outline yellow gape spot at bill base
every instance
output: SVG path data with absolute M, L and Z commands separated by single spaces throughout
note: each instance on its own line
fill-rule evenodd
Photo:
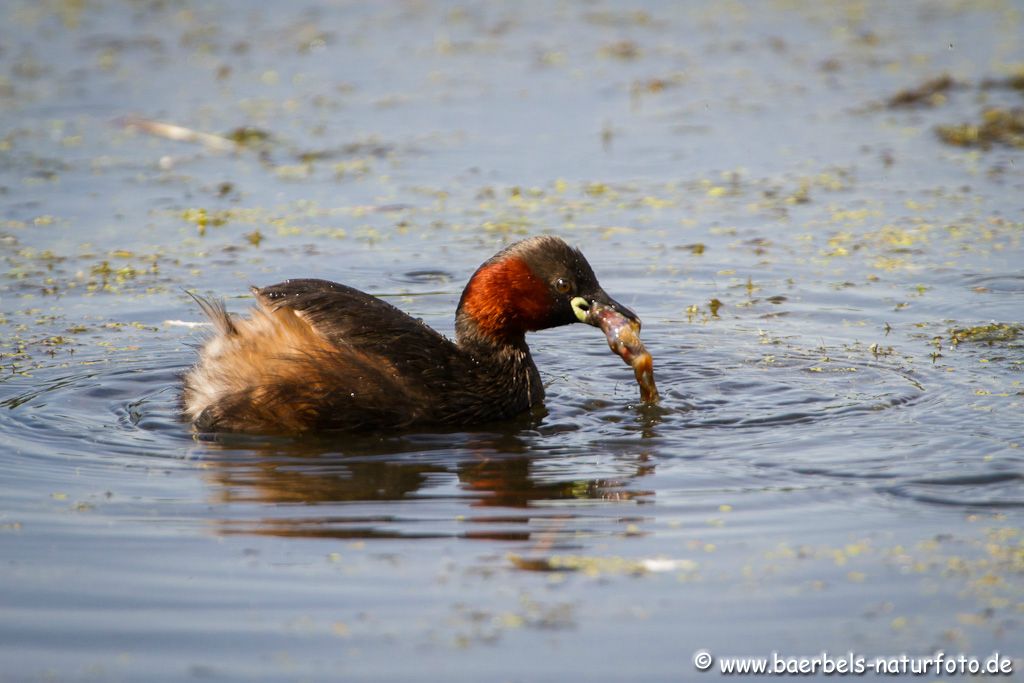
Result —
M 575 297 L 569 302 L 576 316 L 580 322 L 588 323 L 588 312 L 591 305 L 582 297 Z

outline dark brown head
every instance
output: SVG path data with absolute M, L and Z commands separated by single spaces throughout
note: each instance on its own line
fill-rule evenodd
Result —
M 522 344 L 526 332 L 533 331 L 579 322 L 589 322 L 586 313 L 591 305 L 598 302 L 615 309 L 631 320 L 638 320 L 634 313 L 609 297 L 601 287 L 591 267 L 581 252 L 555 236 L 539 236 L 520 241 L 501 251 L 478 268 L 463 292 L 457 312 L 456 331 L 458 342 L 481 342 L 493 344 Z

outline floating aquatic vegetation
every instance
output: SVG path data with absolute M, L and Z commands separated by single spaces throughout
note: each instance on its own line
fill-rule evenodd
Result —
M 637 59 L 641 53 L 639 46 L 635 42 L 628 40 L 622 40 L 606 45 L 600 49 L 600 54 L 603 56 L 628 61 Z
M 985 79 L 979 86 L 984 89 L 1011 89 L 1020 91 L 1024 94 L 1024 66 L 1008 77 L 996 79 Z
M 1024 331 L 1024 324 L 1014 323 L 991 323 L 972 327 L 954 328 L 950 329 L 950 339 L 954 346 L 963 343 L 982 343 L 990 345 L 998 343 L 1007 343 L 1017 340 Z
M 936 132 L 940 139 L 947 144 L 964 147 L 977 147 L 987 151 L 994 145 L 1002 145 L 1018 148 L 1024 148 L 1024 108 L 1009 109 L 997 108 L 986 109 L 982 114 L 982 120 L 976 124 L 969 123 L 937 127 Z
M 901 90 L 886 101 L 886 106 L 890 108 L 933 107 L 943 104 L 946 99 L 945 94 L 959 84 L 948 74 L 944 74 L 926 81 L 917 87 Z
M 616 27 L 627 26 L 639 26 L 646 27 L 653 26 L 661 22 L 652 17 L 647 11 L 641 10 L 622 11 L 599 10 L 586 13 L 583 18 L 587 22 L 595 25 Z
M 982 111 L 980 122 L 936 126 L 935 131 L 940 140 L 950 145 L 988 150 L 995 145 L 1024 148 L 1024 108 L 1017 107 L 1011 108 L 991 107 Z M 933 107 L 944 103 L 948 94 L 952 89 L 970 87 L 982 90 L 999 89 L 1011 89 L 1024 93 L 1024 69 L 1004 78 L 986 79 L 976 85 L 957 81 L 947 74 L 931 79 L 914 88 L 904 89 L 886 100 L 885 106 L 891 109 L 926 107 Z
M 641 96 L 651 94 L 658 94 L 670 88 L 680 85 L 685 79 L 684 74 L 677 73 L 667 77 L 657 77 L 634 80 L 630 87 L 630 94 L 635 103 Z
M 219 211 L 211 214 L 204 208 L 191 208 L 181 212 L 181 218 L 188 223 L 194 223 L 200 236 L 205 235 L 208 226 L 220 227 L 228 222 L 228 213 L 225 211 Z
M 258 149 L 263 148 L 270 144 L 273 140 L 272 136 L 266 131 L 252 127 L 239 127 L 228 133 L 226 137 L 236 145 L 243 148 L 253 148 Z

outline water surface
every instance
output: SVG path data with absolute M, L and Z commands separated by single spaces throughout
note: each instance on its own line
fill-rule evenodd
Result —
M 981 148 L 944 144 L 935 127 L 982 122 L 984 109 L 1024 107 L 1011 78 L 1024 61 L 1022 11 L 1017 2 L 837 3 L 273 3 L 43 3 L 11 1 L 0 10 L 0 243 L 7 270 L 0 284 L 2 462 L 0 676 L 4 680 L 693 680 L 696 649 L 720 655 L 959 653 L 984 657 L 997 650 L 1021 660 L 1024 300 L 1021 150 L 1010 143 Z M 381 296 L 450 335 L 460 288 L 479 263 L 516 238 L 554 232 L 583 248 L 607 291 L 641 315 L 664 401 L 642 407 L 632 375 L 591 327 L 538 332 L 529 339 L 549 392 L 544 411 L 466 432 L 287 438 L 195 435 L 179 418 L 179 379 L 204 335 L 186 289 L 225 298 L 235 312 L 249 306 L 248 287 L 298 276 L 333 278 Z M 168 140 L 143 122 L 162 121 L 238 143 Z M 955 84 L 901 108 L 889 98 L 947 73 Z

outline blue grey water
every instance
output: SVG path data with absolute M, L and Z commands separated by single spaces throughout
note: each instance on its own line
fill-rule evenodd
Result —
M 1020 142 L 968 148 L 943 143 L 935 127 L 981 123 L 985 110 L 1024 107 L 1010 79 L 1024 68 L 1024 9 L 1019 2 L 410 2 L 396 3 L 94 2 L 10 0 L 0 8 L 0 374 L 0 681 L 357 680 L 396 681 L 700 680 L 691 658 L 702 647 L 717 655 L 1001 653 L 1013 657 L 1019 679 L 1024 659 L 1024 483 L 1024 180 Z M 636 382 L 597 330 L 579 325 L 529 337 L 548 390 L 546 411 L 481 431 L 307 438 L 199 437 L 179 418 L 179 380 L 204 336 L 186 288 L 246 309 L 249 285 L 315 275 L 373 292 L 450 335 L 460 288 L 479 263 L 515 238 L 556 233 L 583 249 L 608 292 L 640 313 L 663 399 L 658 408 L 639 406 Z M 947 73 L 955 81 L 905 108 L 887 106 L 888 98 Z M 175 141 L 153 121 L 245 143 L 225 151 L 201 137 Z

